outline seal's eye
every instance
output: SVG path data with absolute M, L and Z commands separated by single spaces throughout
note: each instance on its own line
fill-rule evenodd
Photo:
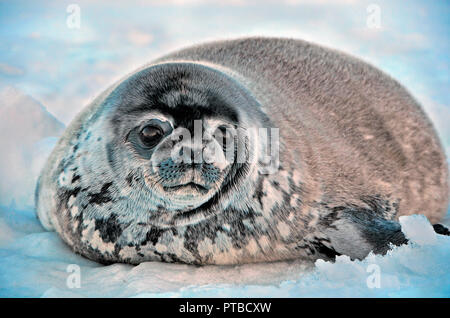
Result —
M 148 125 L 141 129 L 139 136 L 143 144 L 147 147 L 152 148 L 157 145 L 164 135 L 164 134 L 163 130 L 159 127 L 154 125 Z

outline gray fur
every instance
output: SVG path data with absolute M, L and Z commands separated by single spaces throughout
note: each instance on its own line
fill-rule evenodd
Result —
M 104 263 L 118 262 L 137 263 L 153 260 L 199 264 L 232 264 L 302 258 L 307 260 L 330 259 L 342 254 L 361 259 L 371 251 L 384 254 L 391 244 L 403 244 L 405 240 L 396 221 L 399 215 L 423 213 L 433 222 L 440 221 L 447 208 L 449 190 L 447 164 L 441 145 L 430 122 L 418 104 L 400 84 L 373 67 L 353 57 L 303 41 L 271 38 L 248 38 L 210 43 L 185 49 L 163 57 L 127 76 L 102 94 L 74 120 L 56 146 L 43 171 L 36 192 L 37 213 L 45 228 L 55 230 L 73 250 L 91 259 Z M 152 99 L 175 109 L 197 105 L 208 108 L 211 98 L 233 108 L 239 118 L 239 125 L 246 129 L 253 127 L 276 127 L 280 129 L 280 167 L 275 174 L 261 174 L 262 163 L 258 159 L 236 171 L 231 165 L 205 167 L 197 178 L 211 190 L 179 196 L 164 191 L 160 184 L 176 183 L 186 177 L 180 167 L 166 160 L 175 142 L 166 139 L 147 157 L 131 150 L 124 137 L 140 122 L 158 116 L 148 104 L 149 87 L 166 87 Z M 166 163 L 157 172 L 158 182 L 149 170 L 151 159 Z M 251 158 L 261 159 L 262 149 L 252 153 L 252 145 L 241 139 Z M 147 111 L 134 114 L 129 105 L 147 105 Z M 264 141 L 257 139 L 257 150 L 265 147 Z M 212 115 L 207 122 L 212 125 L 217 116 Z M 210 147 L 218 147 L 213 140 Z

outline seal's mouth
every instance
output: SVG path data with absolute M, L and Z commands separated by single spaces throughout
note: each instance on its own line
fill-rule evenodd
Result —
M 210 218 L 223 211 L 216 206 L 223 204 L 221 200 L 227 200 L 227 202 L 240 183 L 248 174 L 250 170 L 250 166 L 247 162 L 243 164 L 235 163 L 225 170 L 220 184 L 216 183 L 209 184 L 190 179 L 176 184 L 164 184 L 158 183 L 158 189 L 166 192 L 167 198 L 172 199 L 168 204 L 172 204 L 169 209 L 166 207 L 158 210 L 158 213 L 150 214 L 149 224 L 162 228 L 166 228 L 184 226 L 197 223 Z M 146 175 L 145 180 L 149 183 L 151 182 Z M 199 201 L 205 201 L 199 204 Z
M 205 194 L 211 189 L 203 185 L 198 184 L 193 182 L 190 182 L 185 184 L 172 186 L 165 186 L 163 187 L 165 191 L 170 192 L 181 190 L 192 189 L 201 193 Z

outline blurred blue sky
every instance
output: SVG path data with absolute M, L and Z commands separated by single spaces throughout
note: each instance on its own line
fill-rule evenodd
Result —
M 177 48 L 207 40 L 229 38 L 246 35 L 285 36 L 304 39 L 338 49 L 359 57 L 377 66 L 403 83 L 422 104 L 437 126 L 449 154 L 450 144 L 449 50 L 450 2 L 445 0 L 427 1 L 394 1 L 310 0 L 258 1 L 254 0 L 210 1 L 194 0 L 144 1 L 67 1 L 0 1 L 0 87 L 14 86 L 40 101 L 59 119 L 67 124 L 77 112 L 105 88 L 122 76 L 152 59 Z M 67 26 L 67 6 L 73 2 L 81 8 L 81 29 L 72 29 Z M 380 29 L 369 28 L 366 22 L 369 14 L 366 9 L 373 3 L 380 7 Z

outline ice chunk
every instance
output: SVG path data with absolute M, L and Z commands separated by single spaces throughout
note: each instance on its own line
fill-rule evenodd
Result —
M 33 207 L 34 189 L 37 178 L 45 161 L 56 142 L 57 138 L 64 130 L 64 125 L 48 112 L 45 107 L 33 98 L 12 87 L 8 87 L 0 91 L 0 147 L 1 151 L 0 160 L 0 205 L 9 205 L 12 201 L 21 209 Z
M 434 245 L 437 241 L 435 232 L 428 220 L 424 215 L 412 215 L 408 216 L 401 216 L 399 219 L 401 226 L 402 231 L 405 235 L 407 239 L 411 242 L 421 245 Z

